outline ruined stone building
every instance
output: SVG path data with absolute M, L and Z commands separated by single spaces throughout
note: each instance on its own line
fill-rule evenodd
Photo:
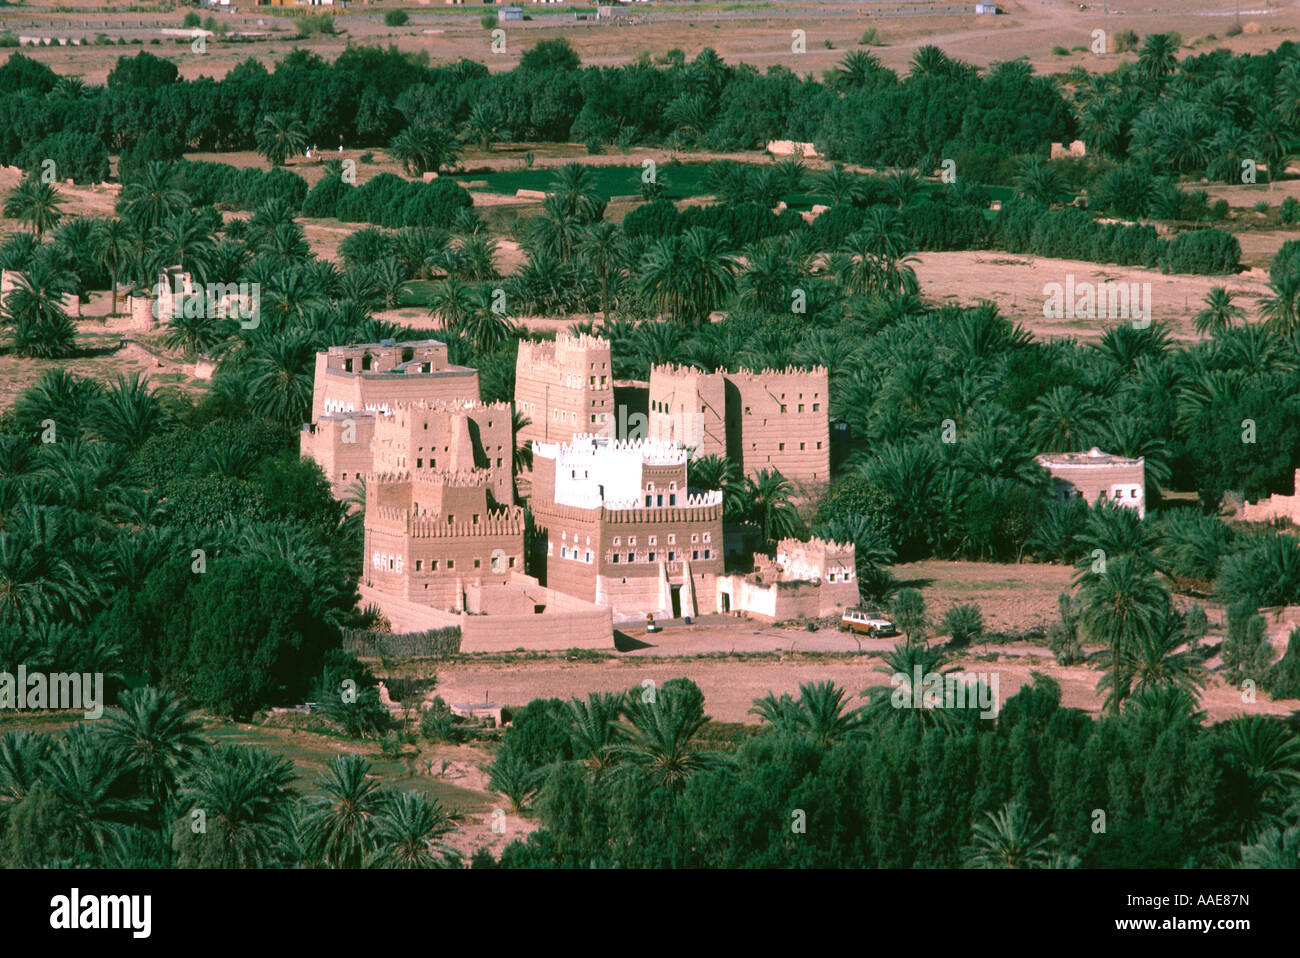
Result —
M 588 435 L 563 443 L 533 444 L 533 571 L 547 587 L 613 608 L 615 616 L 651 613 L 667 616 L 694 615 L 716 609 L 716 580 L 723 572 L 722 495 L 719 490 L 690 490 L 686 449 L 675 443 L 655 440 L 623 441 Z
M 727 575 L 718 584 L 718 611 L 722 613 L 739 610 L 769 620 L 785 620 L 803 617 L 816 618 L 836 613 L 859 602 L 854 543 L 840 543 L 814 538 L 806 542 L 788 537 L 777 544 L 776 555 L 754 554 L 754 571 L 745 575 Z
M 765 469 L 775 470 L 807 492 L 830 482 L 829 380 L 826 368 L 726 372 L 722 370 L 709 373 L 688 367 L 663 365 L 651 369 L 649 392 L 649 438 L 678 442 L 692 448 L 695 455 L 723 455 L 740 465 L 743 474 L 751 477 Z
M 515 409 L 530 420 L 520 431 L 521 442 L 566 443 L 580 435 L 595 434 L 612 436 L 616 418 L 610 344 L 602 338 L 561 331 L 554 342 L 519 341 L 516 362 Z
M 1281 519 L 1300 525 L 1300 470 L 1296 470 L 1294 477 L 1294 495 L 1275 494 L 1254 503 L 1243 503 L 1237 516 L 1243 520 L 1263 522 Z
M 398 598 L 450 611 L 464 610 L 466 588 L 506 584 L 514 573 L 523 572 L 524 519 L 522 506 L 491 507 L 487 496 L 494 479 L 486 470 L 454 472 L 419 469 L 394 473 L 373 473 L 368 477 L 364 529 L 364 569 L 361 584 Z
M 1035 460 L 1051 475 L 1054 493 L 1058 500 L 1080 497 L 1090 506 L 1099 500 L 1108 500 L 1117 505 L 1138 510 L 1140 518 L 1145 516 L 1144 458 L 1133 459 L 1105 453 L 1094 447 L 1084 453 L 1059 453 L 1038 455 Z

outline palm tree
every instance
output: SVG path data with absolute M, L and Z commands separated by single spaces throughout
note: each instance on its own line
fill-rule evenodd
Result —
M 55 267 L 47 257 L 39 257 L 29 270 L 18 274 L 13 288 L 6 295 L 0 308 L 0 323 L 11 329 L 13 351 L 21 357 L 61 358 L 70 355 L 75 350 L 76 328 L 65 308 L 65 297 L 71 293 L 76 280 L 72 275 Z
M 909 640 L 898 644 L 882 656 L 881 664 L 875 671 L 890 678 L 890 685 L 869 687 L 860 694 L 868 699 L 865 714 L 876 719 L 910 716 L 942 723 L 949 721 L 950 711 L 943 708 L 923 707 L 919 709 L 912 707 L 919 698 L 925 706 L 924 689 L 926 683 L 934 681 L 933 677 L 943 678 L 957 670 L 950 666 L 951 656 L 942 646 L 931 646 Z
M 539 770 L 531 767 L 515 753 L 504 749 L 485 770 L 489 777 L 489 788 L 509 799 L 512 811 L 518 814 L 523 812 L 544 782 L 544 774 Z
M 614 759 L 610 749 L 619 742 L 619 720 L 625 705 L 625 695 L 613 693 L 590 693 L 586 700 L 572 699 L 566 704 L 571 722 L 572 755 L 591 769 L 603 769 L 612 766 Z
M 680 791 L 695 772 L 730 764 L 727 757 L 716 753 L 699 751 L 693 740 L 708 719 L 698 702 L 689 696 L 665 685 L 649 704 L 634 694 L 626 703 L 627 723 L 620 727 L 621 742 L 609 748 L 617 770 L 641 776 L 652 786 Z
M 200 735 L 201 723 L 178 696 L 148 686 L 123 692 L 117 708 L 106 710 L 101 730 L 105 745 L 125 760 L 128 767 L 135 771 L 145 792 L 158 807 L 165 819 L 179 783 L 200 756 L 208 750 L 210 744 Z
M 315 348 L 309 335 L 304 332 L 296 331 L 261 338 L 253 348 L 247 360 L 244 379 L 250 408 L 259 416 L 286 425 L 296 425 L 305 421 L 310 408 L 313 387 L 315 363 Z
M 1177 70 L 1177 45 L 1173 33 L 1157 33 L 1146 36 L 1138 57 L 1137 66 L 1140 75 L 1150 81 L 1157 81 Z
M 97 221 L 93 234 L 93 253 L 96 263 L 109 273 L 112 291 L 111 302 L 111 315 L 117 316 L 119 278 L 128 270 L 135 253 L 138 241 L 129 225 L 119 217 Z
M 150 231 L 148 241 L 152 254 L 152 263 L 158 271 L 174 265 L 192 274 L 196 282 L 201 284 L 206 281 L 208 263 L 214 248 L 211 230 L 205 221 L 191 210 L 184 210 L 166 218 L 161 225 Z
M 910 76 L 944 76 L 951 72 L 953 63 L 942 49 L 934 45 L 926 45 L 919 48 L 911 59 L 911 65 Z
M 864 87 L 875 73 L 881 69 L 880 60 L 868 51 L 854 50 L 847 53 L 836 68 L 835 86 L 840 89 L 854 90 Z
M 1253 869 L 1293 869 L 1300 868 L 1300 825 L 1292 825 L 1286 828 L 1270 827 L 1261 830 L 1252 843 L 1241 848 L 1241 867 Z
M 1270 282 L 1268 286 L 1270 294 L 1258 298 L 1259 315 L 1263 318 L 1265 327 L 1273 332 L 1289 336 L 1300 324 L 1300 273 L 1287 272 Z
M 406 791 L 388 798 L 379 810 L 373 825 L 375 849 L 365 862 L 366 867 L 393 869 L 427 869 L 456 867 L 457 856 L 440 842 L 443 837 L 455 830 L 454 821 L 438 801 L 412 791 Z
M 4 215 L 30 227 L 38 239 L 59 223 L 62 217 L 62 196 L 52 185 L 29 174 L 6 196 L 3 207 Z
M 43 786 L 50 795 L 59 825 L 68 835 L 75 855 L 102 856 L 119 830 L 138 819 L 146 807 L 143 800 L 126 787 L 122 779 L 126 768 L 122 757 L 106 747 L 87 725 L 78 725 L 69 730 L 51 752 L 42 780 Z
M 1229 744 L 1248 776 L 1254 803 L 1253 813 L 1259 817 L 1277 819 L 1296 798 L 1296 790 L 1300 785 L 1300 738 L 1280 719 L 1268 716 L 1254 715 L 1233 718 L 1226 723 Z
M 465 124 L 465 134 L 467 138 L 477 143 L 484 152 L 490 152 L 500 122 L 497 111 L 493 104 L 487 101 L 479 100 L 472 105 Z
M 1107 643 L 1115 662 L 1126 663 L 1138 658 L 1151 659 L 1164 647 L 1156 641 L 1168 614 L 1168 596 L 1145 564 L 1129 554 L 1107 555 L 1104 573 L 1086 573 L 1079 590 L 1082 624 L 1091 638 Z M 1117 710 L 1123 695 L 1110 701 L 1111 707 Z
M 639 269 L 639 284 L 642 295 L 661 314 L 668 314 L 683 325 L 698 327 L 706 324 L 712 311 L 720 306 L 734 291 L 738 262 L 728 251 L 720 234 L 705 227 L 693 227 L 681 235 L 661 240 L 643 256 Z
M 191 207 L 191 201 L 186 193 L 172 185 L 176 169 L 171 164 L 157 161 L 148 164 L 141 172 L 138 178 L 126 184 L 123 188 L 119 199 L 118 208 L 123 218 L 133 225 L 137 236 L 144 237 L 171 217 Z
M 1036 156 L 1032 156 L 1022 164 L 1014 182 L 1015 188 L 1022 196 L 1047 205 L 1063 201 L 1068 197 L 1069 191 L 1059 174 L 1053 169 L 1047 166 Z
M 600 310 L 602 318 L 608 317 L 611 285 L 616 285 L 624 274 L 626 262 L 622 231 L 617 225 L 602 219 L 587 226 L 578 238 L 578 252 L 583 263 L 600 282 Z
M 486 287 L 470 290 L 469 297 L 472 308 L 453 325 L 453 332 L 465 337 L 472 345 L 477 353 L 491 352 L 517 335 L 517 327 L 507 316 L 497 313 L 494 307 L 492 292 Z
M 24 729 L 8 731 L 0 740 L 0 827 L 4 826 L 13 807 L 20 803 L 36 786 L 42 776 L 53 742 L 49 735 Z
M 1211 288 L 1203 301 L 1206 307 L 1199 311 L 1193 319 L 1197 332 L 1203 335 L 1227 329 L 1234 320 L 1241 318 L 1244 314 L 1244 310 L 1233 303 L 1234 294 L 1220 285 Z
M 133 451 L 168 422 L 168 416 L 157 394 L 148 388 L 148 380 L 137 372 L 128 377 L 119 374 L 114 384 L 104 392 L 94 410 L 92 424 L 94 432 L 106 441 L 120 444 Z
M 984 869 L 1005 868 L 1035 869 L 1049 867 L 1051 860 L 1051 838 L 1043 836 L 1043 825 L 1032 822 L 1027 809 L 1022 803 L 1015 801 L 1004 804 L 996 813 L 985 812 L 987 821 L 976 823 L 972 828 L 972 845 L 968 852 L 966 863 L 967 867 Z
M 909 205 L 919 198 L 925 187 L 924 180 L 916 170 L 910 169 L 892 169 L 886 175 L 884 185 L 886 194 L 895 202 L 900 210 Z
M 554 197 L 558 203 L 557 212 L 564 217 L 574 218 L 584 225 L 598 221 L 604 215 L 605 201 L 600 192 L 596 178 L 590 167 L 578 163 L 568 163 L 558 168 L 549 186 L 549 195 Z
M 205 310 L 200 314 L 193 313 L 187 314 L 182 310 L 176 312 L 168 321 L 162 343 L 168 348 L 180 350 L 188 361 L 202 355 L 217 357 L 232 344 L 237 329 L 235 320 L 211 314 Z
M 820 748 L 828 748 L 836 742 L 859 733 L 863 727 L 864 710 L 860 708 L 845 710 L 846 691 L 829 681 L 813 683 L 801 683 L 799 699 L 774 699 L 770 693 L 764 699 L 756 700 L 749 713 L 757 714 L 767 722 L 804 736 Z
M 1131 641 L 1100 653 L 1095 658 L 1098 665 L 1106 669 L 1097 686 L 1098 691 L 1106 690 L 1105 706 L 1117 713 L 1124 701 L 1134 695 L 1167 688 L 1179 689 L 1195 698 L 1199 689 L 1205 685 L 1205 670 L 1201 663 L 1202 656 L 1196 652 L 1178 650 L 1187 642 L 1178 615 L 1168 614 L 1149 631 L 1139 631 Z
M 1066 452 L 1093 446 L 1102 421 L 1103 412 L 1101 404 L 1097 399 L 1073 386 L 1057 386 L 1037 399 L 1029 408 L 1032 419 L 1029 436 L 1035 450 L 1042 452 Z
M 285 836 L 295 795 L 293 763 L 263 748 L 219 747 L 199 759 L 182 784 L 179 806 L 184 812 L 177 826 L 181 867 L 234 868 L 265 868 L 280 864 L 279 848 Z M 202 821 L 202 830 L 194 830 L 195 821 Z
M 847 172 L 840 164 L 834 164 L 815 178 L 816 189 L 829 200 L 831 205 L 850 204 L 862 194 L 858 175 Z
M 378 780 L 371 775 L 372 764 L 359 755 L 347 754 L 335 758 L 326 767 L 325 774 L 316 782 L 322 797 L 314 803 L 304 822 L 306 837 L 314 855 L 330 868 L 358 868 L 376 848 L 376 828 L 377 820 L 387 802 Z
M 290 156 L 303 153 L 307 144 L 307 135 L 305 126 L 297 117 L 286 113 L 274 113 L 263 116 L 254 133 L 254 137 L 258 153 L 263 156 L 274 166 L 282 166 Z
M 456 162 L 458 153 L 454 137 L 450 132 L 439 127 L 421 125 L 408 127 L 397 134 L 390 142 L 388 149 L 389 154 L 400 163 L 408 176 L 418 176 L 426 172 L 438 172 Z
M 761 313 L 772 314 L 789 311 L 791 306 L 791 291 L 799 279 L 798 272 L 783 247 L 777 243 L 769 241 L 758 244 L 747 252 L 748 265 L 739 278 L 740 303 Z
M 708 491 L 719 490 L 723 493 L 723 505 L 724 517 L 729 521 L 742 521 L 750 503 L 744 478 L 738 465 L 733 461 L 717 455 L 699 456 L 690 462 L 689 479 L 692 488 Z
M 794 487 L 778 470 L 762 469 L 754 477 L 745 479 L 746 497 L 749 507 L 749 517 L 760 527 L 765 541 L 773 542 L 798 534 L 802 527 L 802 523 L 792 503 Z

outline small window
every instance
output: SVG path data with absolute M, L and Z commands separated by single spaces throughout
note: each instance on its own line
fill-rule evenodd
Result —
M 473 561 L 473 568 L 477 569 L 481 568 L 481 559 L 475 558 Z
M 451 559 L 447 559 L 447 570 L 451 570 L 455 568 L 455 562 Z
M 423 562 L 424 561 L 416 559 L 415 562 L 415 567 L 416 571 L 421 571 Z
M 436 572 L 438 569 L 438 560 L 430 560 L 430 571 Z

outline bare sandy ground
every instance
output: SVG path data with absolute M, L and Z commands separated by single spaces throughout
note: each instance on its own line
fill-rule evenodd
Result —
M 1052 282 L 1064 285 L 1071 274 L 1076 285 L 1085 282 L 1150 283 L 1152 320 L 1167 322 L 1175 339 L 1190 340 L 1198 338 L 1191 321 L 1203 305 L 1202 300 L 1213 286 L 1223 286 L 1240 295 L 1236 302 L 1246 310 L 1246 320 L 1257 319 L 1255 298 L 1267 291 L 1267 270 L 1255 269 L 1229 276 L 1194 276 L 1162 273 L 1156 270 L 993 251 L 920 252 L 915 269 L 924 297 L 933 302 L 971 303 L 981 298 L 995 302 L 1003 314 L 1014 319 L 1039 338 L 1070 336 L 1082 339 L 1098 338 L 1119 319 L 1048 319 L 1043 316 L 1044 286 Z
M 449 700 L 460 698 L 478 701 L 485 697 L 504 704 L 522 705 L 537 697 L 584 697 L 592 691 L 616 692 L 640 686 L 647 678 L 659 685 L 672 678 L 688 677 L 702 688 L 708 713 L 717 721 L 754 723 L 757 719 L 749 713 L 753 700 L 767 693 L 797 695 L 800 683 L 832 681 L 856 696 L 870 687 L 890 685 L 889 676 L 878 671 L 881 659 L 871 654 L 834 659 L 807 659 L 795 654 L 778 661 L 743 658 L 723 660 L 625 658 L 600 662 L 530 661 L 526 662 L 460 663 L 439 668 L 440 694 Z M 1102 705 L 1095 691 L 1099 673 L 1084 666 L 1062 668 L 1048 657 L 1018 660 L 969 656 L 955 662 L 960 669 L 998 675 L 1000 698 L 1005 701 L 1041 671 L 1061 684 L 1063 705 L 1096 713 Z M 1240 692 L 1216 679 L 1200 700 L 1211 721 L 1252 713 L 1286 715 L 1300 707 L 1297 701 L 1270 702 L 1264 696 L 1256 703 L 1243 703 Z
M 299 45 L 332 58 L 349 42 L 393 45 L 402 50 L 427 52 L 434 61 L 472 57 L 497 70 L 512 68 L 524 51 L 538 40 L 562 36 L 569 39 L 587 65 L 611 65 L 678 47 L 690 58 L 710 46 L 729 62 L 746 61 L 763 69 L 780 64 L 804 75 L 832 68 L 870 27 L 880 31 L 874 51 L 887 66 L 904 70 L 918 46 L 937 43 L 953 56 L 981 65 L 1026 55 L 1039 72 L 1062 72 L 1078 65 L 1089 71 L 1107 71 L 1134 54 L 1052 53 L 1053 47 L 1091 47 L 1093 29 L 1131 29 L 1140 34 L 1173 28 L 1182 34 L 1186 53 L 1223 46 L 1238 52 L 1266 49 L 1294 33 L 1300 19 L 1294 7 L 1277 7 L 1260 0 L 1241 17 L 1245 32 L 1231 39 L 1223 35 L 1234 20 L 1232 6 L 1210 0 L 1144 0 L 1143 4 L 1089 3 L 1084 10 L 1069 0 L 1002 0 L 1000 17 L 974 16 L 966 0 L 924 6 L 892 1 L 854 4 L 807 2 L 753 4 L 739 10 L 719 3 L 658 3 L 637 7 L 638 24 L 577 22 L 564 10 L 526 9 L 532 20 L 508 25 L 504 52 L 493 52 L 490 33 L 480 25 L 481 6 L 416 8 L 405 4 L 352 4 L 348 10 L 331 10 L 340 35 L 297 41 L 293 21 L 272 8 L 248 8 L 215 14 L 233 30 L 272 33 L 276 39 L 246 44 L 210 40 L 202 53 L 192 52 L 189 41 L 160 37 L 159 26 L 179 28 L 183 9 L 143 3 L 117 13 L 105 13 L 101 0 L 29 0 L 22 8 L 0 10 L 0 25 L 18 32 L 46 35 L 93 35 L 97 30 L 163 41 L 151 50 L 177 58 L 183 76 L 221 76 L 248 56 L 272 61 Z M 32 55 L 85 76 L 89 82 L 102 82 L 118 55 L 141 47 L 53 47 L 34 48 Z M 409 9 L 411 22 L 399 29 L 383 25 L 382 12 L 396 5 Z M 793 31 L 803 30 L 804 45 L 794 44 Z

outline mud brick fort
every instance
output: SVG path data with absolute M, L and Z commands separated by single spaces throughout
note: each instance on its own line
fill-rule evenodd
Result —
M 739 464 L 743 474 L 751 477 L 765 469 L 776 470 L 802 490 L 825 486 L 830 479 L 829 382 L 826 368 L 725 372 L 705 372 L 688 367 L 663 365 L 652 367 L 649 384 L 649 437 L 676 442 L 693 448 L 696 455 L 725 457 Z
M 446 345 L 435 340 L 342 345 L 317 354 L 311 420 L 301 429 L 301 453 L 317 461 L 340 499 L 360 482 L 365 491 L 363 601 L 376 603 L 397 632 L 459 625 L 463 647 L 610 647 L 614 622 L 717 613 L 744 613 L 767 619 L 823 616 L 858 602 L 853 544 L 783 540 L 774 555 L 756 554 L 751 572 L 731 574 L 726 568 L 722 491 L 691 487 L 690 461 L 701 454 L 731 457 L 750 475 L 774 468 L 804 489 L 830 480 L 828 378 L 825 369 L 703 372 L 675 366 L 655 366 L 649 383 L 620 385 L 648 410 L 642 435 L 620 438 L 610 344 L 599 337 L 561 332 L 553 342 L 519 342 L 514 403 L 481 403 L 477 370 L 449 363 Z M 522 444 L 531 448 L 530 531 L 516 495 L 515 449 Z M 512 411 L 530 420 L 515 436 Z

